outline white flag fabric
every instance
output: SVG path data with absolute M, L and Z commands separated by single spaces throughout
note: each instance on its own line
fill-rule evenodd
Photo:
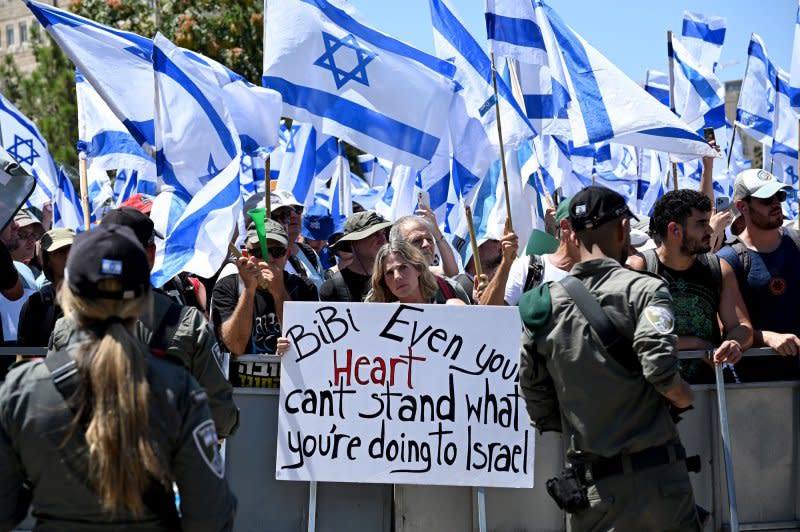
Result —
M 764 43 L 760 36 L 753 32 L 748 49 L 748 59 L 744 77 L 742 81 L 736 115 L 736 122 L 738 127 L 756 140 L 768 145 L 772 144 L 777 71 L 769 57 Z
M 795 20 L 794 39 L 791 59 L 790 78 L 790 100 L 792 108 L 800 114 L 800 0 L 799 0 Z
M 683 43 L 677 39 L 673 39 L 672 46 L 674 63 L 674 84 L 675 106 L 676 113 L 693 131 L 699 131 L 705 127 L 721 128 L 725 126 L 725 90 L 722 84 L 711 70 L 706 68 L 685 48 Z
M 36 182 L 36 190 L 43 192 L 38 197 L 35 206 L 41 209 L 43 199 L 52 200 L 58 187 L 59 178 L 58 171 L 50 153 L 47 143 L 34 123 L 24 115 L 8 100 L 0 93 L 0 130 L 2 134 L 2 148 L 17 161 L 20 166 L 33 176 Z
M 264 86 L 277 90 L 283 97 L 283 115 L 314 125 L 318 131 L 339 138 L 370 153 L 419 168 L 425 167 L 433 156 L 445 130 L 447 110 L 454 95 L 454 65 L 431 56 L 367 26 L 357 19 L 352 8 L 337 0 L 265 0 Z
M 608 141 L 654 149 L 682 156 L 715 156 L 716 152 L 684 123 L 652 98 L 640 87 L 563 22 L 553 9 L 542 2 L 534 2 L 534 21 L 525 21 L 528 25 L 532 22 L 537 26 L 547 53 L 547 63 L 554 81 L 566 88 L 569 94 L 567 109 L 571 131 L 571 139 L 577 147 Z M 513 3 L 512 0 L 493 0 L 494 5 Z M 535 62 L 531 57 L 527 62 Z
M 177 196 L 188 204 L 178 220 L 172 225 L 173 216 L 156 213 L 155 218 L 167 218 L 166 240 L 157 242 L 156 260 L 151 277 L 152 282 L 157 288 L 181 271 L 189 271 L 205 277 L 211 277 L 228 255 L 228 246 L 241 211 L 242 201 L 239 176 L 241 169 L 241 150 L 238 134 L 224 103 L 221 87 L 216 79 L 208 77 L 201 67 L 159 33 L 154 40 L 153 64 L 158 90 L 155 137 L 157 150 L 157 163 L 165 185 L 174 188 Z M 157 202 L 153 207 L 155 213 L 162 204 Z M 173 204 L 166 201 L 167 210 Z M 193 131 L 188 137 L 185 131 Z
M 721 50 L 725 37 L 727 23 L 725 17 L 709 16 L 684 10 L 681 36 L 681 40 L 689 53 L 708 71 L 713 72 L 720 60 Z
M 75 70 L 78 117 L 78 151 L 86 154 L 91 166 L 97 169 L 124 169 L 139 170 L 155 175 L 155 160 L 146 153 L 105 102 L 81 73 Z
M 791 107 L 790 99 L 789 74 L 778 68 L 778 79 L 774 115 L 774 134 L 770 154 L 774 161 L 774 167 L 779 170 L 773 174 L 787 184 L 796 185 L 796 171 L 798 160 L 798 117 Z
M 112 28 L 46 4 L 28 0 L 26 4 L 46 30 L 77 67 L 125 126 L 139 144 L 147 149 L 154 146 L 153 121 L 153 104 L 154 100 L 153 75 L 150 59 L 152 52 L 152 41 L 133 33 Z
M 668 74 L 650 69 L 646 70 L 645 91 L 665 106 L 669 107 L 669 78 Z

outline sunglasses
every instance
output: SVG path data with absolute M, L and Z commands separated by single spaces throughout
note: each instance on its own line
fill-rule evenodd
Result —
M 268 252 L 270 258 L 274 258 L 278 259 L 284 257 L 287 252 L 287 248 L 282 246 L 276 246 L 267 248 Z M 250 255 L 257 258 L 263 258 L 262 252 L 260 246 L 246 250 Z
M 281 212 L 272 212 L 271 218 L 276 221 L 281 222 L 285 221 L 291 218 L 292 213 L 302 216 L 304 210 L 303 206 L 296 205 L 294 206 L 290 206 L 282 207 L 278 210 Z
M 784 202 L 787 197 L 787 192 L 782 190 L 772 196 L 768 198 L 762 198 L 750 197 L 758 203 L 766 206 L 771 205 L 777 198 L 778 202 Z

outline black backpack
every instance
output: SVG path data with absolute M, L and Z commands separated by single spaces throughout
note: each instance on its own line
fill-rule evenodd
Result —
M 714 281 L 717 298 L 719 298 L 721 292 L 722 278 L 720 259 L 718 256 L 712 253 L 705 253 L 697 256 L 697 260 L 704 266 L 710 269 L 712 277 Z M 646 265 L 646 271 L 658 275 L 658 268 L 659 260 L 655 249 L 648 249 L 641 253 Z

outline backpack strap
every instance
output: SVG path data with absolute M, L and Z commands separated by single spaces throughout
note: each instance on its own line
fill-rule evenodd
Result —
M 784 230 L 786 235 L 789 236 L 792 241 L 797 249 L 800 250 L 800 232 L 798 229 L 791 227 L 785 227 Z
M 645 262 L 646 271 L 651 273 L 658 274 L 658 268 L 659 260 L 655 249 L 648 249 L 641 252 L 641 254 Z
M 319 273 L 320 267 L 319 258 L 317 254 L 312 247 L 308 244 L 304 242 L 297 242 L 300 249 L 311 264 Z
M 739 280 L 741 285 L 742 280 L 746 280 L 748 276 L 751 265 L 750 253 L 747 247 L 739 239 L 731 245 L 732 249 L 736 252 L 742 275 Z M 739 271 L 737 267 L 737 273 Z
M 73 399 L 77 390 L 79 382 L 78 371 L 77 366 L 74 360 L 67 351 L 62 350 L 51 353 L 45 358 L 44 362 L 49 371 L 54 384 L 56 388 L 62 396 L 71 410 L 75 413 L 77 408 Z
M 438 304 L 444 304 L 447 300 L 457 298 L 455 291 L 443 277 L 435 276 L 439 289 L 439 293 L 437 294 L 436 299 Z M 439 295 L 443 297 L 443 301 L 439 301 L 440 298 Z
M 631 341 L 625 338 L 617 329 L 603 310 L 601 305 L 581 281 L 571 275 L 567 275 L 560 283 L 568 293 L 582 314 L 596 332 L 608 354 L 621 365 L 631 372 L 641 372 L 641 365 L 633 349 Z
M 183 307 L 182 305 L 172 302 L 161 316 L 161 318 L 157 325 L 155 326 L 149 341 L 148 346 L 153 353 L 160 358 L 163 358 L 168 348 L 167 335 L 167 330 L 172 327 L 177 327 Z
M 525 280 L 523 287 L 523 293 L 528 291 L 541 284 L 544 274 L 544 267 L 543 258 L 538 255 L 530 255 L 528 267 Z
M 721 293 L 722 277 L 720 258 L 716 255 L 712 253 L 698 254 L 697 260 L 703 265 L 708 267 L 711 272 L 712 278 L 715 284 L 716 290 L 718 295 Z

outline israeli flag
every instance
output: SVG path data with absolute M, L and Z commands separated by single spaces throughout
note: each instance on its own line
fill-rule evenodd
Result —
M 668 74 L 654 70 L 648 69 L 646 72 L 645 87 L 645 91 L 665 106 L 669 108 L 669 78 Z
M 43 199 L 52 200 L 58 187 L 59 178 L 58 171 L 50 153 L 47 143 L 34 123 L 24 115 L 10 101 L 0 94 L 0 131 L 2 135 L 2 148 L 26 171 L 33 176 L 36 182 L 36 189 L 44 194 L 36 194 L 39 198 L 34 206 L 41 208 Z
M 155 146 L 153 104 L 155 97 L 152 62 L 153 42 L 142 36 L 107 26 L 45 4 L 29 0 L 27 4 L 42 25 L 60 46 L 139 144 L 148 152 Z M 181 50 L 187 57 L 204 68 L 206 76 L 215 76 L 224 81 L 226 101 L 231 108 L 247 147 L 254 150 L 258 147 L 271 148 L 276 142 L 280 103 L 277 93 L 254 86 L 215 61 L 194 52 Z
M 691 56 L 696 59 L 699 64 L 709 72 L 714 72 L 720 60 L 721 50 L 725 37 L 727 23 L 725 17 L 710 16 L 684 11 L 681 37 L 681 41 Z
M 694 131 L 698 131 L 705 127 L 721 128 L 725 126 L 725 90 L 722 84 L 711 70 L 706 68 L 686 49 L 681 41 L 673 38 L 671 49 L 673 55 L 675 108 L 676 112 Z
M 218 62 L 195 52 L 181 49 L 189 58 L 207 68 L 207 75 L 213 74 L 223 90 L 223 98 L 239 134 L 242 151 L 251 155 L 261 150 L 268 151 L 278 144 L 278 129 L 280 121 L 282 103 L 280 95 L 276 91 L 256 86 Z
M 499 142 L 496 119 L 496 102 L 499 101 L 504 146 L 510 151 L 518 145 L 536 134 L 502 77 L 496 76 L 498 99 L 494 93 L 491 61 L 472 35 L 466 29 L 444 0 L 429 0 L 433 27 L 434 42 L 437 56 L 452 62 L 456 65 L 455 81 L 460 85 L 456 97 L 464 100 L 468 116 L 480 124 L 483 130 L 482 135 L 469 139 L 469 144 L 476 150 L 488 150 L 495 160 L 499 157 Z
M 153 107 L 154 97 L 152 68 L 150 59 L 152 54 L 152 41 L 136 34 L 109 27 L 43 3 L 28 0 L 26 4 L 43 26 L 91 84 L 141 146 L 147 151 L 155 145 L 153 125 Z
M 628 144 L 686 156 L 716 156 L 716 152 L 684 123 L 652 98 L 641 88 L 563 22 L 551 8 L 542 2 L 535 2 L 533 19 L 525 23 L 536 25 L 547 55 L 547 63 L 554 81 L 565 88 L 569 96 L 567 108 L 571 131 L 570 137 L 576 146 L 584 146 L 606 141 Z M 541 49 L 526 60 L 532 63 L 541 58 Z
M 786 183 L 795 185 L 797 177 L 796 173 L 798 157 L 798 118 L 791 106 L 789 81 L 790 77 L 788 73 L 778 68 L 776 99 L 774 114 L 774 134 L 770 152 L 774 167 L 780 170 L 774 175 Z
M 156 164 L 159 175 L 164 184 L 174 187 L 177 192 L 190 198 L 234 160 L 238 161 L 241 150 L 238 136 L 231 133 L 236 131 L 217 80 L 208 78 L 203 70 L 163 36 L 157 35 L 155 42 L 153 61 L 158 97 L 157 106 Z M 187 135 L 186 131 L 192 131 L 193 135 Z M 200 137 L 201 133 L 210 137 Z
M 320 132 L 334 136 L 370 153 L 418 168 L 425 167 L 433 156 L 445 130 L 446 116 L 441 110 L 449 109 L 454 93 L 454 65 L 431 56 L 364 25 L 349 6 L 337 0 L 265 0 L 264 86 L 277 90 L 283 96 L 283 115 L 314 125 Z
M 742 81 L 736 115 L 736 125 L 754 139 L 769 146 L 772 142 L 776 91 L 777 70 L 768 55 L 764 41 L 753 32 L 748 49 L 748 59 L 744 77 Z
M 166 220 L 166 240 L 157 242 L 156 260 L 150 280 L 157 288 L 180 272 L 189 271 L 205 277 L 211 277 L 228 255 L 227 247 L 232 237 L 242 206 L 239 175 L 241 168 L 239 136 L 224 103 L 222 89 L 217 80 L 208 78 L 199 66 L 159 33 L 154 40 L 153 63 L 157 87 L 156 131 L 157 163 L 168 193 L 187 203 L 178 221 L 172 222 L 178 212 L 172 210 L 175 198 L 163 203 L 155 202 L 153 207 L 154 219 Z M 186 136 L 185 131 L 193 131 L 192 136 Z
M 666 191 L 665 183 L 669 172 L 670 164 L 668 155 L 652 150 L 640 150 L 639 165 L 639 172 L 637 182 L 637 204 L 634 212 L 647 216 L 651 216 L 656 202 L 663 196 Z
M 800 0 L 796 14 L 794 36 L 790 73 L 790 99 L 792 108 L 800 114 Z
M 87 181 L 88 189 L 87 191 L 91 221 L 94 222 L 101 219 L 105 211 L 113 207 L 114 194 L 107 171 L 101 167 L 93 165 L 87 165 Z
M 391 171 L 392 163 L 387 160 L 379 158 L 371 154 L 363 154 L 356 157 L 363 176 L 369 185 L 374 188 L 381 187 L 385 187 L 389 179 L 389 175 Z
M 288 140 L 285 145 L 280 172 L 276 188 L 291 192 L 297 200 L 309 208 L 314 204 L 315 194 L 320 191 L 325 191 L 329 186 L 329 182 L 336 170 L 337 158 L 340 154 L 340 147 L 336 138 L 320 133 L 310 124 L 302 124 L 294 121 L 289 131 Z
M 84 229 L 83 217 L 83 213 L 80 199 L 63 167 L 59 167 L 57 186 L 54 192 L 53 199 L 53 227 L 60 227 L 69 228 L 77 231 Z
M 77 69 L 75 74 L 78 115 L 78 151 L 86 154 L 91 166 L 97 169 L 140 169 L 155 175 L 155 160 L 145 152 L 105 102 L 81 73 Z

